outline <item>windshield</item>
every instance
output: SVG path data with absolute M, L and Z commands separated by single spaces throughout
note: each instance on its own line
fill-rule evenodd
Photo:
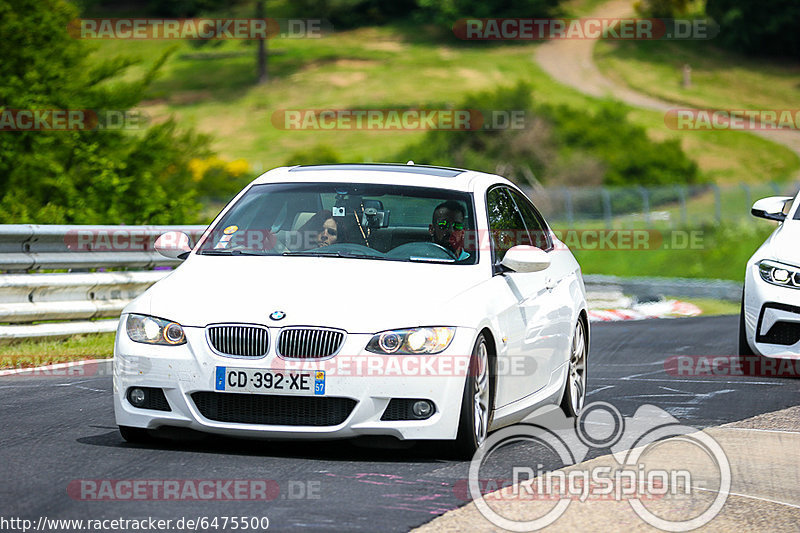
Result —
M 471 194 L 441 189 L 378 184 L 328 183 L 257 184 L 237 201 L 213 229 L 197 252 L 203 255 L 306 255 L 414 262 L 473 264 L 477 262 L 477 246 L 465 244 L 465 235 L 474 235 L 474 211 Z

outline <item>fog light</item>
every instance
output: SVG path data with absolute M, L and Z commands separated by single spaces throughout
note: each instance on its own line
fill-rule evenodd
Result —
M 415 402 L 412 407 L 412 411 L 414 415 L 418 418 L 423 419 L 428 418 L 432 414 L 433 408 L 431 403 L 425 400 L 421 400 Z
M 146 394 L 144 390 L 140 388 L 131 388 L 128 394 L 128 398 L 131 404 L 137 407 L 141 407 L 144 403 L 146 398 Z

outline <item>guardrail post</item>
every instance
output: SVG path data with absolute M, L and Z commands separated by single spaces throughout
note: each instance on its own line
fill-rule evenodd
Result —
M 563 186 L 564 202 L 568 225 L 571 229 L 574 224 L 574 215 L 572 194 L 569 188 Z
M 611 229 L 612 225 L 612 212 L 610 192 L 604 187 L 600 189 L 603 202 L 604 212 L 604 217 L 605 221 L 606 229 Z
M 649 192 L 644 186 L 639 186 L 638 189 L 642 197 L 643 207 L 643 216 L 646 227 L 650 228 L 651 224 L 650 206 L 649 197 Z
M 678 185 L 678 190 L 680 206 L 681 217 L 681 221 L 683 228 L 688 227 L 687 195 L 687 189 L 685 185 Z
M 720 187 L 716 184 L 712 184 L 711 187 L 713 191 L 715 199 L 715 218 L 717 224 L 721 224 L 722 220 L 721 207 L 721 198 Z
M 740 183 L 740 186 L 745 193 L 745 209 L 743 212 L 749 213 L 750 209 L 752 205 L 752 198 L 751 189 L 749 185 L 745 183 Z M 755 223 L 755 219 L 753 217 L 749 217 L 751 222 Z

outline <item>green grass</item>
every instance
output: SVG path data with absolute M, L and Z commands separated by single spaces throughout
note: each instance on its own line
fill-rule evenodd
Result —
M 740 311 L 740 304 L 736 302 L 724 301 L 725 300 L 675 298 L 681 301 L 693 304 L 700 308 L 704 316 L 737 315 Z
M 271 122 L 272 112 L 282 109 L 429 107 L 454 107 L 469 93 L 524 81 L 531 84 L 536 102 L 571 105 L 592 112 L 599 102 L 552 80 L 532 61 L 536 44 L 442 43 L 428 37 L 424 27 L 400 25 L 339 32 L 319 39 L 278 39 L 270 41 L 272 82 L 263 86 L 254 85 L 254 48 L 239 41 L 224 42 L 220 47 L 195 48 L 185 42 L 163 41 L 104 41 L 96 44 L 94 55 L 97 59 L 125 55 L 140 56 L 143 64 L 130 70 L 128 77 L 136 77 L 164 51 L 173 46 L 177 48 L 152 88 L 142 109 L 157 122 L 170 115 L 215 136 L 214 148 L 226 159 L 244 158 L 257 168 L 265 169 L 288 163 L 291 154 L 323 144 L 337 152 L 343 161 L 386 161 L 408 144 L 420 141 L 423 131 L 287 131 L 275 128 Z M 667 129 L 660 113 L 632 109 L 631 118 L 656 139 L 679 138 L 692 159 L 698 160 L 703 176 L 721 181 L 785 180 L 800 167 L 800 161 L 791 151 L 750 134 L 738 132 L 679 132 Z
M 112 357 L 115 334 L 111 333 L 77 335 L 61 340 L 26 340 L 0 346 L 0 368 L 15 368 L 39 366 L 60 362 L 76 361 L 88 359 L 103 359 Z
M 703 108 L 740 109 L 796 109 L 800 96 L 800 64 L 738 55 L 713 47 L 713 41 L 601 41 L 594 48 L 596 62 L 603 73 L 613 80 L 625 84 L 643 93 L 677 103 Z M 686 63 L 692 68 L 690 88 L 682 88 L 682 68 Z
M 720 227 L 710 226 L 692 231 L 698 231 L 694 247 L 685 246 L 686 240 L 683 235 L 675 240 L 668 231 L 661 242 L 654 239 L 659 245 L 643 249 L 591 250 L 572 249 L 585 274 L 603 274 L 627 277 L 663 277 L 710 278 L 743 281 L 746 262 L 774 229 L 773 225 L 756 225 L 749 223 L 727 224 Z

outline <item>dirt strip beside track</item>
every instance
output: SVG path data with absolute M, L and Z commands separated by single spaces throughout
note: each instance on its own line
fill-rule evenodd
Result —
M 696 531 L 797 531 L 800 520 L 800 465 L 797 459 L 800 448 L 800 405 L 733 423 L 702 430 L 720 444 L 731 466 L 731 492 L 718 515 Z M 588 531 L 659 531 L 636 515 L 628 501 L 599 500 L 590 498 L 584 502 L 573 500 L 562 516 L 544 530 Z M 451 511 L 415 530 L 419 532 L 464 531 L 505 531 L 482 516 L 473 502 L 456 510 Z M 515 499 L 491 500 L 502 492 L 508 494 L 514 489 L 510 487 L 487 496 L 491 507 L 503 517 L 513 520 L 532 520 L 544 514 L 553 507 L 553 502 L 522 501 Z M 680 516 L 695 505 L 700 513 L 717 495 L 712 491 L 700 491 L 691 502 L 666 499 L 646 504 L 651 510 L 661 516 Z M 690 470 L 693 475 L 692 484 L 702 485 L 704 476 L 713 477 L 707 471 L 707 461 L 685 453 L 686 448 L 681 446 L 671 458 L 662 453 L 659 461 L 662 466 L 666 457 L 674 468 Z M 568 472 L 575 469 L 588 470 L 601 465 L 612 466 L 618 464 L 610 454 L 563 469 Z

